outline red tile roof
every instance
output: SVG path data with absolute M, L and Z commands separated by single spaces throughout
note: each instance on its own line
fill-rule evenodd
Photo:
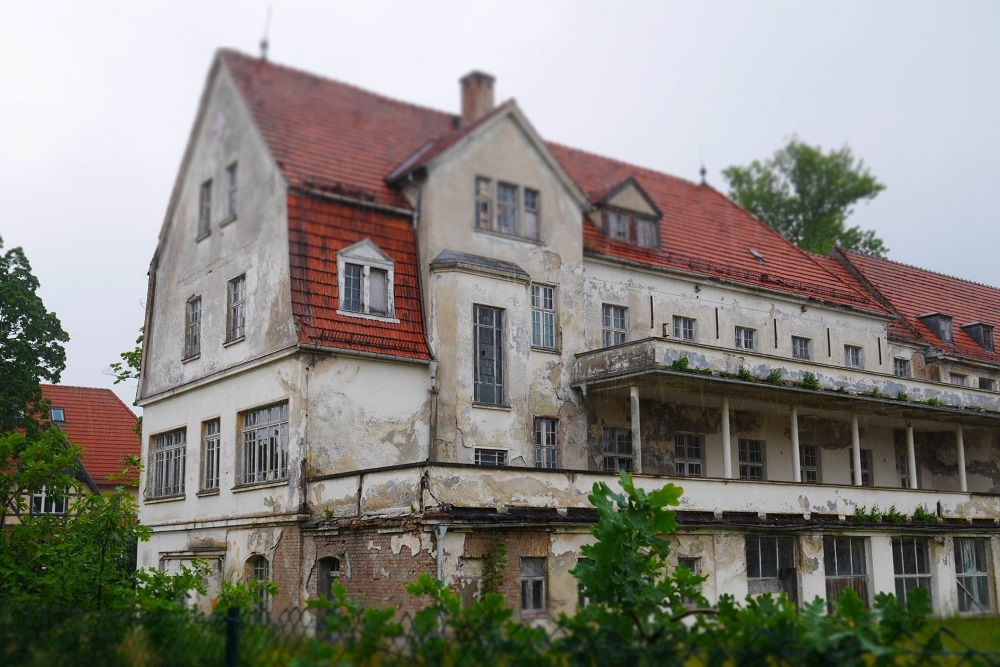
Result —
M 64 409 L 65 423 L 56 422 L 71 442 L 83 448 L 82 463 L 98 485 L 115 484 L 108 476 L 120 474 L 124 457 L 141 454 L 139 436 L 133 431 L 139 418 L 109 389 L 41 384 L 43 397 L 49 401 L 52 408 Z
M 1000 354 L 983 348 L 960 327 L 966 324 L 978 322 L 994 326 L 1000 331 L 1000 289 L 888 260 L 875 258 L 861 253 L 838 249 L 841 254 L 927 343 L 944 352 L 979 360 L 1000 363 Z M 939 339 L 917 316 L 937 312 L 952 316 L 953 343 L 947 343 Z

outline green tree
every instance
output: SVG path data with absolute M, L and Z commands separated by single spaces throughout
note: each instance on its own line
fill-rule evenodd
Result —
M 140 328 L 135 347 L 120 354 L 121 361 L 111 363 L 108 371 L 115 379 L 115 384 L 138 379 L 141 366 L 142 352 L 142 346 L 144 335 L 144 329 Z
M 56 315 L 46 309 L 38 294 L 39 280 L 31 273 L 31 267 L 21 248 L 14 248 L 3 254 L 3 241 L 0 237 L 0 379 L 0 433 L 22 429 L 34 435 L 38 429 L 36 416 L 42 407 L 40 381 L 58 382 L 66 360 L 63 345 L 69 338 Z
M 889 250 L 873 231 L 845 225 L 856 203 L 873 199 L 885 188 L 869 171 L 860 160 L 856 160 L 848 147 L 826 153 L 819 147 L 811 146 L 794 137 L 768 160 L 752 162 L 749 166 L 729 166 L 722 173 L 729 187 L 729 197 L 738 204 L 803 249 L 825 255 L 836 245 L 884 258 Z

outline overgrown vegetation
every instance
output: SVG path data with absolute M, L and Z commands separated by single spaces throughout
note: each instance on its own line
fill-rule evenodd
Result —
M 491 536 L 489 545 L 483 556 L 482 592 L 486 594 L 502 592 L 504 587 L 504 573 L 508 564 L 506 540 L 499 533 L 495 533 Z
M 810 372 L 806 372 L 803 377 L 802 384 L 805 389 L 816 391 L 820 391 L 821 387 L 818 377 L 814 374 Z
M 764 380 L 765 383 L 773 385 L 781 386 L 784 384 L 781 371 L 780 369 L 772 369 L 769 373 Z
M 674 360 L 670 365 L 670 370 L 675 371 L 687 371 L 689 366 L 689 359 L 686 355 Z

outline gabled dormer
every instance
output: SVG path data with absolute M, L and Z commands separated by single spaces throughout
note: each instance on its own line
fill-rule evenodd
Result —
M 339 301 L 338 314 L 358 317 L 371 317 L 391 320 L 395 320 L 394 295 L 395 262 L 373 242 L 369 239 L 365 239 L 349 247 L 341 250 L 337 254 L 337 266 Z
M 658 250 L 661 246 L 660 225 L 662 214 L 634 177 L 629 177 L 614 187 L 597 202 L 597 223 L 608 239 L 627 243 L 641 247 Z
M 964 324 L 961 328 L 986 351 L 995 351 L 993 331 L 994 326 L 980 322 Z
M 927 326 L 941 341 L 949 344 L 953 342 L 952 321 L 952 316 L 937 312 L 922 314 L 916 317 Z

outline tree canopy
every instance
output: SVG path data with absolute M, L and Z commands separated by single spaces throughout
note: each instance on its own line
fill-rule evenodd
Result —
M 722 172 L 729 187 L 730 198 L 801 248 L 815 253 L 826 254 L 836 245 L 884 258 L 889 250 L 873 231 L 845 225 L 856 203 L 871 200 L 885 188 L 860 161 L 855 159 L 848 146 L 826 153 L 819 147 L 807 145 L 794 136 L 786 146 L 778 150 L 771 158 L 761 161 L 756 160 L 747 166 L 730 166 Z
M 69 338 L 56 315 L 47 310 L 37 291 L 39 284 L 22 249 L 17 247 L 3 253 L 3 241 L 0 237 L 0 379 L 0 433 L 21 429 L 33 433 L 37 431 L 36 415 L 41 397 L 40 381 L 58 382 L 66 361 L 63 345 Z

